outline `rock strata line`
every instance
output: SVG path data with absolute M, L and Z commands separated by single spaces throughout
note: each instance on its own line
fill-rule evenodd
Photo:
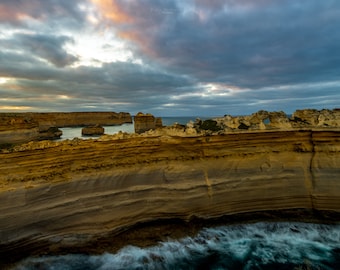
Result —
M 340 129 L 305 130 L 244 132 L 219 135 L 187 137 L 171 136 L 133 136 L 124 138 L 119 134 L 103 140 L 77 140 L 58 142 L 40 142 L 27 144 L 10 151 L 1 151 L 0 159 L 0 255 L 14 254 L 24 250 L 32 254 L 61 252 L 65 250 L 79 250 L 109 236 L 113 240 L 124 232 L 135 226 L 161 220 L 176 220 L 188 223 L 194 219 L 209 220 L 241 214 L 304 209 L 317 212 L 340 213 Z

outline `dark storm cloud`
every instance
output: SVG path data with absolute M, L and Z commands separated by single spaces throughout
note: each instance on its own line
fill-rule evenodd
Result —
M 178 1 L 177 6 L 170 5 L 170 1 L 144 1 L 125 4 L 120 2 L 123 11 L 131 15 L 133 20 L 127 22 L 128 27 L 122 28 L 123 33 L 139 44 L 144 52 L 164 63 L 171 69 L 194 76 L 200 80 L 228 82 L 242 87 L 256 87 L 313 81 L 325 81 L 340 73 L 340 57 L 338 51 L 340 36 L 338 29 L 340 25 L 340 2 L 331 0 L 319 1 L 307 1 L 196 1 L 194 5 L 186 9 L 181 8 L 182 2 Z
M 80 22 L 84 21 L 84 15 L 83 11 L 79 8 L 79 4 L 84 3 L 84 1 L 78 0 L 60 0 L 56 1 L 52 0 L 2 0 L 0 3 L 0 23 L 10 24 L 18 26 L 19 25 L 25 24 L 24 18 L 28 17 L 36 20 L 43 21 L 57 20 L 64 23 L 68 22 L 68 25 L 77 24 Z
M 276 0 L 193 0 L 189 1 L 171 0 L 144 0 L 140 1 L 106 0 L 73 1 L 65 0 L 2 0 L 0 4 L 0 107 L 21 106 L 38 110 L 74 111 L 85 110 L 119 110 L 134 113 L 141 111 L 164 115 L 214 115 L 251 113 L 260 109 L 292 111 L 300 107 L 328 108 L 339 107 L 340 91 L 340 55 L 339 50 L 340 2 L 329 0 L 282 1 Z M 101 52 L 110 51 L 115 54 L 115 49 L 132 55 L 122 61 Z M 86 46 L 97 39 L 103 51 L 91 51 L 95 46 Z M 111 38 L 105 40 L 107 33 Z
M 0 73 L 0 77 L 15 76 L 15 82 L 9 82 L 0 86 L 0 97 L 6 97 L 8 101 L 0 101 L 2 107 L 8 103 L 17 104 L 45 110 L 69 111 L 80 110 L 114 110 L 129 111 L 135 113 L 149 108 L 156 107 L 168 102 L 169 96 L 179 94 L 184 86 L 195 87 L 195 82 L 185 76 L 170 73 L 154 67 L 126 62 L 105 63 L 102 67 L 89 67 L 83 66 L 76 68 L 65 68 L 61 69 L 53 66 L 47 66 L 37 59 L 18 54 L 6 54 L 0 52 Z
M 68 53 L 63 47 L 66 43 L 74 41 L 70 37 L 64 36 L 39 35 L 23 34 L 18 34 L 13 37 L 13 42 L 19 43 L 20 48 L 28 52 L 44 59 L 58 67 L 63 67 L 72 64 L 78 60 L 78 58 Z

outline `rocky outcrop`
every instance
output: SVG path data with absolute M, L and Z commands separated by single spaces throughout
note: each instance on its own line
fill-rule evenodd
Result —
M 292 123 L 293 121 L 295 128 L 296 126 L 296 122 L 298 126 L 306 127 L 305 126 L 311 127 L 309 126 L 318 127 L 340 127 L 340 110 L 335 109 L 333 110 L 320 110 L 322 111 L 311 109 L 308 109 L 304 110 L 296 110 L 292 116 Z
M 184 125 L 175 124 L 171 126 L 156 125 L 157 119 L 153 115 L 140 113 L 135 116 L 135 133 L 145 133 L 150 136 L 151 135 L 190 136 L 227 134 L 235 132 L 267 130 L 295 130 L 315 128 L 336 128 L 340 127 L 340 110 L 336 109 L 332 110 L 317 110 L 307 109 L 305 110 L 297 110 L 290 118 L 283 111 L 277 112 L 259 111 L 250 115 L 242 116 L 237 116 L 225 115 L 225 116 L 212 119 L 203 120 L 198 119 L 194 122 L 190 122 Z
M 143 234 L 134 232 L 135 226 L 162 220 L 174 220 L 186 222 L 199 219 L 208 220 L 244 213 L 306 209 L 316 212 L 340 213 L 340 129 L 323 129 L 246 131 L 217 135 L 204 136 L 196 134 L 180 136 L 160 135 L 156 136 L 120 133 L 95 140 L 68 140 L 60 142 L 45 141 L 26 144 L 0 153 L 0 258 L 8 258 L 43 253 L 56 253 L 64 251 L 86 252 L 110 245 L 116 245 L 120 236 L 125 244 L 129 244 L 126 234 L 141 239 Z M 159 234 L 166 239 L 170 231 L 160 231 L 156 227 L 151 235 Z
M 157 128 L 161 128 L 162 126 L 162 120 L 163 119 L 154 117 L 153 115 L 148 113 L 146 114 L 139 112 L 134 118 L 134 128 L 136 133 L 142 133 L 147 131 L 156 129 Z
M 45 130 L 39 130 L 39 140 L 50 140 L 59 139 L 63 133 L 61 130 L 56 127 L 50 127 Z
M 104 128 L 98 125 L 94 125 L 96 126 L 90 126 L 82 128 L 82 135 L 87 136 L 89 136 L 96 135 L 94 136 L 103 135 L 105 130 L 104 129 Z
M 223 118 L 214 119 L 217 121 L 219 127 L 225 131 L 252 130 L 279 129 L 287 130 L 288 129 L 326 127 L 340 127 L 340 111 L 335 109 L 333 110 L 318 110 L 307 109 L 303 110 L 297 110 L 290 118 L 283 112 L 268 112 L 263 110 L 248 116 L 238 116 L 234 117 L 226 114 Z

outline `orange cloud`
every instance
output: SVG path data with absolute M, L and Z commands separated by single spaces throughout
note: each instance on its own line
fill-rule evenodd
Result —
M 5 6 L 5 5 L 0 4 L 0 21 L 15 21 L 18 17 L 18 11 L 13 8 Z
M 39 18 L 41 14 L 38 11 L 40 7 L 40 5 L 39 1 L 33 0 L 29 1 L 20 1 L 20 3 L 16 3 L 15 1 L 9 2 L 4 4 L 0 3 L 0 22 L 3 21 L 13 23 L 22 21 L 28 18 Z
M 115 32 L 120 39 L 133 43 L 143 52 L 152 57 L 157 57 L 157 53 L 153 49 L 151 44 L 152 40 L 152 28 L 158 28 L 158 24 L 148 17 L 148 15 L 152 16 L 153 8 L 146 6 L 141 6 L 141 3 L 137 1 L 129 4 L 126 0 L 118 1 L 120 0 L 90 0 L 100 13 L 102 17 L 112 23 L 109 27 L 113 27 Z
M 125 24 L 121 29 L 120 26 L 114 28 L 119 38 L 133 42 L 135 44 L 142 50 L 148 54 L 153 55 L 152 49 L 151 51 L 148 46 L 148 42 L 140 31 L 140 27 L 139 23 L 140 18 L 131 16 L 117 0 L 91 0 L 94 5 L 98 8 L 104 18 L 114 23 Z
M 114 22 L 121 23 L 128 23 L 133 21 L 133 18 L 127 13 L 119 5 L 116 0 L 91 0 L 94 5 L 96 5 L 102 14 L 104 18 L 108 19 Z

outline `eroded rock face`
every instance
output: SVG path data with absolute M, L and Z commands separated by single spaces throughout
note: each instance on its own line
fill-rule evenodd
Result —
M 50 140 L 59 139 L 63 133 L 62 132 L 61 130 L 56 127 L 50 127 L 46 130 L 42 131 L 39 132 L 39 140 Z
M 327 127 L 340 127 L 340 110 L 318 110 L 306 109 L 304 110 L 297 110 L 290 119 L 284 112 L 274 112 L 260 111 L 248 116 L 239 116 L 235 117 L 227 115 L 222 118 L 215 119 L 225 131 L 250 130 L 280 129 L 285 130 L 296 128 Z
M 308 127 L 312 126 L 317 127 L 340 127 L 340 110 L 322 110 L 320 111 L 311 109 L 307 109 L 305 110 L 297 110 L 292 116 L 292 121 L 294 122 L 294 126 L 298 125 L 299 126 L 308 126 Z
M 115 236 L 136 224 L 158 220 L 175 219 L 187 221 L 194 217 L 208 219 L 240 213 L 288 209 L 310 209 L 322 211 L 340 212 L 340 131 L 336 129 L 295 131 L 252 131 L 206 136 L 180 136 L 159 135 L 155 136 L 120 134 L 101 140 L 79 140 L 32 142 L 15 150 L 0 152 L 0 254 L 2 258 L 25 251 L 46 253 L 81 247 L 93 242 L 100 246 L 100 241 L 110 235 L 110 242 L 114 243 Z M 185 129 L 194 129 L 192 124 Z
M 22 115 L 12 114 L 0 114 L 0 145 L 8 144 L 12 144 L 30 141 L 31 140 L 35 140 L 39 139 L 39 123 L 30 117 Z
M 59 112 L 61 113 L 28 113 L 30 116 L 40 123 L 40 125 L 62 127 L 88 126 L 99 125 L 120 125 L 126 123 L 132 123 L 132 118 L 130 114 L 122 112 L 118 113 L 114 112 L 73 112 L 65 113 Z
M 143 133 L 147 131 L 156 129 L 156 125 L 157 123 L 157 127 L 161 126 L 162 124 L 161 120 L 158 120 L 161 118 L 155 118 L 152 114 L 146 113 L 148 114 L 142 114 L 144 113 L 140 112 L 134 117 L 134 128 L 136 133 Z
M 97 135 L 103 135 L 105 130 L 104 129 L 104 128 L 98 125 L 94 126 L 91 126 L 82 128 L 82 135 L 88 136 Z

